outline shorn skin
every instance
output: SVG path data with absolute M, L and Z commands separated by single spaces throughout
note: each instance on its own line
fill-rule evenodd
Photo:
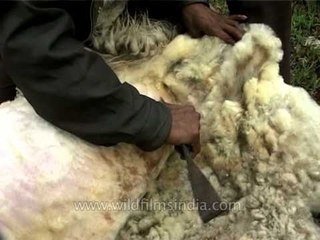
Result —
M 167 210 L 161 211 L 145 210 L 142 205 L 139 211 L 77 211 L 73 201 L 100 201 L 117 202 L 141 199 L 148 192 L 143 202 L 184 200 L 191 201 L 192 197 L 186 174 L 185 162 L 176 154 L 169 156 L 174 150 L 168 145 L 152 153 L 145 153 L 132 146 L 124 144 L 109 148 L 94 146 L 58 129 L 41 119 L 21 95 L 14 100 L 0 105 L 0 204 L 0 229 L 5 239 L 29 240 L 84 239 L 97 240 L 126 239 L 191 239 L 247 240 L 274 239 L 320 239 L 320 231 L 311 218 L 311 211 L 320 211 L 320 150 L 320 108 L 303 89 L 286 85 L 279 75 L 278 63 L 282 56 L 280 41 L 266 25 L 249 25 L 242 40 L 233 46 L 226 45 L 216 38 L 206 37 L 196 40 L 184 35 L 177 36 L 165 47 L 160 44 L 158 49 L 151 52 L 142 47 L 144 54 L 138 55 L 128 47 L 128 55 L 130 61 L 117 58 L 109 51 L 105 56 L 121 80 L 133 84 L 143 93 L 154 98 L 174 103 L 193 103 L 202 115 L 202 150 L 195 160 L 224 200 L 230 202 L 239 202 L 241 207 L 213 220 L 206 225 L 202 225 L 195 211 L 183 211 Z M 144 56 L 140 60 L 131 56 Z
M 1 169 L 0 174 L 0 200 L 1 204 L 0 213 L 0 231 L 5 239 L 43 240 L 64 239 L 114 239 L 119 228 L 124 222 L 129 213 L 124 211 L 76 211 L 76 201 L 99 201 L 118 202 L 138 199 L 145 193 L 149 179 L 156 176 L 164 162 L 167 158 L 171 148 L 166 146 L 152 153 L 145 153 L 132 146 L 123 144 L 116 147 L 106 148 L 91 145 L 52 126 L 37 116 L 31 107 L 22 96 L 10 103 L 0 104 L 0 131 L 2 135 L 0 142 Z

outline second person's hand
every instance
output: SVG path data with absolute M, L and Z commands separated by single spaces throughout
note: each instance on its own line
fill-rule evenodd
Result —
M 214 36 L 218 37 L 227 43 L 232 44 L 241 39 L 244 33 L 244 32 L 240 27 L 239 23 L 247 19 L 247 17 L 243 15 L 238 15 L 224 16 L 214 11 L 204 4 L 200 3 L 195 3 L 185 6 L 182 10 L 182 16 L 184 24 L 187 29 L 188 33 L 193 37 L 198 38 L 205 34 L 205 35 Z

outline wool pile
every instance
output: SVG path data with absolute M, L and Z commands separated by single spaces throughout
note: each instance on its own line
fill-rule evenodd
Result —
M 101 240 L 183 239 L 190 240 L 216 239 L 223 240 L 320 239 L 320 231 L 312 218 L 312 212 L 320 212 L 320 109 L 304 89 L 286 85 L 279 73 L 279 62 L 282 56 L 281 43 L 268 26 L 257 24 L 244 26 L 246 33 L 241 40 L 233 46 L 227 45 L 218 39 L 206 36 L 200 39 L 193 39 L 186 35 L 178 35 L 173 26 L 167 23 L 155 22 L 159 29 L 147 38 L 135 38 L 135 30 L 129 39 L 118 31 L 152 26 L 152 20 L 137 21 L 120 14 L 110 14 L 113 24 L 108 26 L 102 12 L 97 24 L 100 28 L 95 37 L 96 49 L 101 49 L 103 56 L 121 80 L 132 84 L 143 94 L 172 103 L 192 103 L 201 114 L 201 152 L 194 160 L 226 203 L 234 203 L 228 212 L 205 225 L 201 223 L 196 210 L 168 206 L 172 203 L 192 202 L 192 194 L 187 175 L 186 163 L 169 145 L 151 153 L 145 153 L 131 145 L 123 144 L 108 148 L 91 145 L 51 125 L 38 116 L 21 94 L 14 101 L 0 104 L 0 168 L 0 231 L 5 239 L 30 240 L 82 239 Z M 133 202 L 140 201 L 138 209 L 76 209 L 74 202 L 84 201 L 116 203 L 128 201 Z M 160 209 L 155 208 L 155 203 L 167 204 Z M 126 18 L 126 24 L 121 24 L 124 20 L 118 21 L 119 18 Z M 115 10 L 124 12 L 121 6 Z
M 124 227 L 119 233 L 117 239 L 237 239 L 319 239 L 320 232 L 312 217 L 312 213 L 319 212 L 320 176 L 319 145 L 319 107 L 304 89 L 285 84 L 279 73 L 279 62 L 282 58 L 281 43 L 270 28 L 264 25 L 254 24 L 245 27 L 246 33 L 242 39 L 232 47 L 211 36 L 196 40 L 184 35 L 179 35 L 154 56 L 153 52 L 132 64 L 130 61 L 115 64 L 115 69 L 123 81 L 138 80 L 143 89 L 156 88 L 169 102 L 194 104 L 202 116 L 201 134 L 202 150 L 195 160 L 225 202 L 231 205 L 229 213 L 213 220 L 206 225 L 202 225 L 195 209 L 187 209 L 178 204 L 193 202 L 192 194 L 187 175 L 186 163 L 176 153 L 171 156 L 158 178 L 141 202 L 139 211 L 134 211 Z M 128 50 L 128 55 L 138 56 L 133 51 Z M 127 24 L 125 28 L 138 27 L 135 22 L 133 27 Z M 145 67 L 140 69 L 136 63 Z M 170 30 L 171 26 L 163 25 Z
M 144 74 L 148 82 L 152 78 L 155 82 L 149 85 L 158 86 L 161 81 L 166 89 L 170 89 L 174 102 L 186 103 L 191 101 L 202 115 L 202 152 L 195 160 L 202 169 L 225 202 L 239 203 L 237 208 L 232 210 L 225 216 L 218 217 L 205 226 L 201 224 L 195 210 L 165 208 L 160 211 L 154 209 L 153 203 L 163 203 L 192 201 L 192 195 L 186 172 L 186 163 L 176 155 L 172 156 L 166 167 L 162 172 L 143 202 L 150 202 L 150 206 L 142 205 L 141 210 L 129 219 L 126 226 L 120 233 L 118 239 L 319 239 L 319 228 L 314 223 L 310 212 L 319 211 L 319 183 L 320 179 L 319 144 L 319 107 L 304 90 L 287 85 L 279 75 L 278 63 L 282 56 L 280 42 L 268 27 L 261 25 L 252 25 L 247 27 L 247 34 L 234 47 L 228 46 L 216 39 L 207 37 L 197 41 L 186 36 L 178 36 L 165 49 L 162 56 L 154 57 L 152 62 L 156 68 L 151 66 L 147 68 L 151 73 Z

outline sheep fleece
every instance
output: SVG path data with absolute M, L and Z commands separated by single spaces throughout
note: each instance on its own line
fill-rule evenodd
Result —
M 128 200 L 137 201 L 147 192 L 143 203 L 178 201 L 191 201 L 192 197 L 187 177 L 185 162 L 167 145 L 152 153 L 145 153 L 132 146 L 124 144 L 109 148 L 94 146 L 58 129 L 41 119 L 22 96 L 0 106 L 0 185 L 0 227 L 5 239 L 29 240 L 82 239 L 140 239 L 191 239 L 247 240 L 262 239 L 320 239 L 320 233 L 311 216 L 311 211 L 319 211 L 320 181 L 319 141 L 320 137 L 320 108 L 303 89 L 286 85 L 279 74 L 278 64 L 282 56 L 280 41 L 267 26 L 255 24 L 246 27 L 247 32 L 241 41 L 230 47 L 212 36 L 196 40 L 184 35 L 177 36 L 159 53 L 152 57 L 137 61 L 110 63 L 121 80 L 133 84 L 143 93 L 154 98 L 176 103 L 193 103 L 202 116 L 201 134 L 202 150 L 195 160 L 209 179 L 224 201 L 239 203 L 239 207 L 205 225 L 201 224 L 195 210 L 163 209 L 159 211 L 141 205 L 138 211 L 77 210 L 74 203 L 80 201 L 122 202 Z

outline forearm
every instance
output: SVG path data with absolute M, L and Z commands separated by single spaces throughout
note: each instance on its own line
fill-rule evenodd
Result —
M 157 19 L 165 19 L 174 22 L 174 23 L 181 22 L 181 14 L 182 10 L 184 7 L 193 3 L 202 3 L 208 5 L 209 5 L 208 0 L 129 0 L 128 4 L 129 8 L 129 11 L 132 12 L 147 10 L 149 14 L 150 17 Z

